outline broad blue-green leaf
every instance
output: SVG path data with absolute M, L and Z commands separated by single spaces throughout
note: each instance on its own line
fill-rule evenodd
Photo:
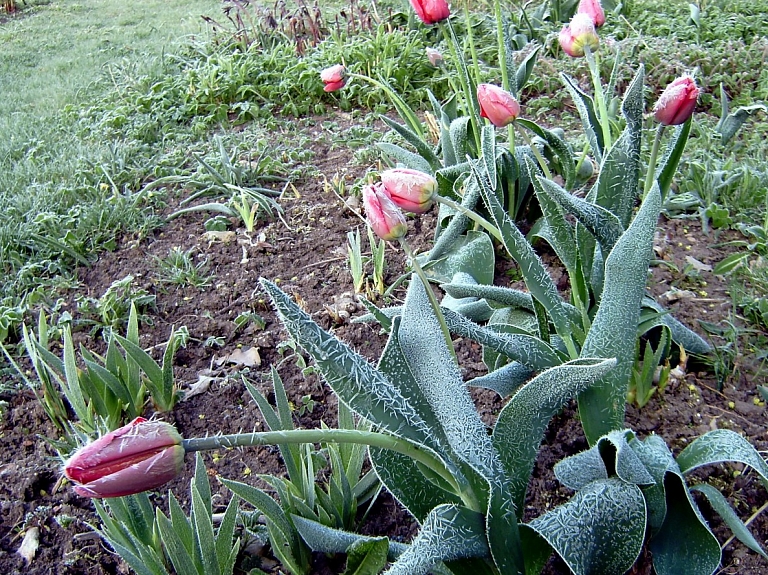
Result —
M 628 429 L 621 431 L 614 431 L 600 438 L 596 444 L 590 449 L 560 461 L 555 466 L 555 474 L 559 481 L 571 489 L 578 490 L 594 480 L 614 476 L 626 482 L 641 485 L 652 485 L 656 483 L 642 461 L 628 443 L 627 437 L 632 435 Z
M 470 120 L 469 116 L 462 116 L 452 121 L 449 128 L 450 138 L 450 144 L 453 148 L 456 157 L 462 159 L 466 157 L 470 152 L 469 143 L 469 124 Z
M 521 61 L 515 72 L 514 76 L 516 87 L 514 93 L 519 94 L 521 90 L 525 87 L 531 75 L 537 59 L 541 46 L 538 45 Z M 507 62 L 511 65 L 512 63 L 511 54 L 509 54 Z
M 734 534 L 734 536 L 746 546 L 768 560 L 768 556 L 759 543 L 741 520 L 720 491 L 714 487 L 706 483 L 702 483 L 694 486 L 690 489 L 698 491 L 704 494 L 712 507 L 729 527 Z
M 288 332 L 312 356 L 324 378 L 342 402 L 368 420 L 391 433 L 427 444 L 432 431 L 392 383 L 363 357 L 355 352 L 348 346 L 321 328 L 283 292 L 276 285 L 262 278 L 260 282 L 263 288 L 269 295 Z
M 425 259 L 422 263 L 439 260 L 447 255 L 454 245 L 462 241 L 461 237 L 467 229 L 471 220 L 466 215 L 459 213 L 454 213 L 451 218 L 450 222 L 444 230 L 438 225 L 435 231 L 435 243 L 431 250 L 425 255 Z M 464 196 L 461 200 L 461 205 L 468 210 L 474 210 L 480 197 L 480 193 L 477 185 L 468 185 Z M 444 209 L 453 212 L 447 205 L 441 204 L 439 213 L 442 214 Z
M 503 243 L 508 252 L 519 265 L 530 293 L 543 304 L 561 336 L 570 332 L 572 322 L 575 318 L 566 308 L 551 277 L 546 270 L 541 260 L 527 240 L 507 214 L 480 174 L 475 171 L 475 177 L 480 185 L 481 193 L 495 225 L 501 234 Z
M 529 335 L 500 333 L 486 327 L 481 326 L 449 310 L 444 310 L 447 327 L 453 333 L 473 340 L 513 359 L 534 370 L 540 370 L 558 365 L 563 362 L 553 348 L 540 339 Z
M 471 399 L 458 366 L 447 347 L 438 321 L 433 312 L 423 283 L 415 275 L 408 290 L 398 333 L 401 350 L 424 397 L 431 408 L 438 424 L 455 454 L 487 478 L 496 477 L 501 469 L 490 439 Z
M 576 575 L 611 573 L 619 574 L 627 571 L 634 563 L 642 548 L 645 532 L 645 503 L 640 489 L 635 485 L 626 483 L 616 478 L 593 481 L 576 493 L 570 501 L 539 517 L 527 524 L 548 542 Z
M 486 388 L 494 391 L 502 397 L 506 397 L 510 395 L 533 376 L 533 371 L 519 362 L 513 361 L 485 375 L 473 379 L 467 382 L 469 386 Z
M 496 149 L 496 140 L 495 127 L 491 125 L 484 125 L 481 130 L 481 145 L 482 151 L 481 160 L 487 175 L 492 189 L 496 191 L 497 182 Z
M 615 367 L 616 363 L 614 359 L 599 359 L 590 358 L 576 360 L 544 371 L 519 390 L 507 403 L 499 415 L 492 436 L 493 441 L 507 475 L 511 480 L 512 497 L 518 516 L 522 516 L 524 497 L 539 447 L 549 421 L 568 401 Z
M 704 354 L 709 353 L 712 349 L 711 345 L 700 336 L 672 316 L 665 308 L 649 297 L 645 297 L 642 302 L 642 306 L 652 309 L 661 314 L 660 320 L 662 324 L 669 328 L 671 337 L 674 342 L 682 346 L 686 351 L 696 354 Z
M 379 538 L 365 536 L 328 527 L 316 522 L 294 514 L 292 519 L 300 536 L 313 551 L 332 554 L 339 553 L 345 553 L 350 546 L 360 541 L 371 541 Z M 389 540 L 388 559 L 393 562 L 409 547 L 405 544 Z
M 417 153 L 433 168 L 427 173 L 432 174 L 434 170 L 438 169 L 441 165 L 440 159 L 436 155 L 429 144 L 421 137 L 405 126 L 394 121 L 384 115 L 380 115 L 381 120 L 401 136 L 416 149 Z
M 572 153 L 566 142 L 555 133 L 540 126 L 532 121 L 519 118 L 517 124 L 529 130 L 545 140 L 548 146 L 553 150 L 559 161 L 565 178 L 565 187 L 570 190 L 573 187 L 576 177 L 575 159 Z M 529 172 L 533 172 L 529 165 Z
M 387 555 L 389 546 L 387 537 L 381 537 L 371 540 L 354 542 L 347 550 L 348 557 L 345 570 L 343 575 L 378 575 L 385 566 L 387 561 Z
M 764 480 L 768 481 L 768 464 L 748 441 L 737 433 L 726 429 L 718 429 L 709 432 L 695 440 L 682 451 L 676 459 L 682 473 L 686 474 L 701 466 L 729 461 L 735 461 L 751 466 Z
M 458 298 L 473 297 L 485 299 L 501 305 L 516 308 L 521 308 L 532 311 L 533 307 L 530 293 L 501 286 L 485 285 L 474 283 L 459 283 L 454 280 L 449 283 L 445 283 L 440 286 L 445 292 L 453 297 Z
M 630 445 L 643 463 L 646 469 L 651 475 L 654 481 L 653 485 L 644 487 L 643 492 L 645 496 L 648 510 L 648 523 L 652 534 L 656 533 L 661 527 L 666 516 L 667 509 L 664 485 L 664 478 L 667 471 L 679 472 L 679 468 L 675 462 L 671 452 L 662 438 L 654 434 L 642 441 L 636 438 L 630 440 Z
M 664 475 L 664 486 L 667 510 L 663 525 L 652 538 L 649 545 L 653 556 L 654 569 L 658 575 L 712 575 L 717 569 L 720 563 L 721 555 L 720 545 L 707 526 L 689 492 L 681 474 L 669 471 Z
M 590 444 L 594 444 L 602 435 L 623 427 L 627 391 L 635 356 L 636 333 L 641 303 L 644 296 L 647 273 L 652 253 L 653 239 L 661 204 L 658 186 L 654 186 L 648 193 L 631 225 L 618 241 L 606 260 L 605 271 L 605 282 L 599 307 L 581 351 L 583 357 L 615 357 L 618 362 L 616 369 L 579 396 L 579 409 L 585 433 Z
M 638 187 L 641 135 L 644 71 L 642 65 L 628 88 L 622 105 L 622 109 L 627 120 L 627 126 L 619 138 L 605 155 L 600 166 L 600 171 L 594 192 L 596 203 L 612 212 L 626 228 L 629 223 L 633 208 L 639 192 Z
M 492 242 L 487 233 L 476 231 L 469 231 L 464 235 L 455 240 L 448 250 L 444 251 L 440 260 L 429 266 L 424 272 L 430 280 L 441 282 L 450 282 L 457 273 L 465 273 L 472 277 L 480 284 L 492 284 L 493 280 L 495 261 L 495 256 Z
M 461 500 L 458 496 L 451 492 L 450 487 L 442 484 L 439 478 L 425 476 L 426 470 L 408 457 L 393 451 L 374 448 L 370 448 L 370 456 L 371 462 L 382 482 L 390 492 L 419 522 L 423 522 L 430 511 L 440 504 L 449 503 L 461 504 Z
M 606 209 L 570 194 L 555 183 L 546 179 L 541 179 L 541 191 L 558 203 L 569 213 L 573 214 L 580 223 L 599 241 L 604 252 L 608 254 L 624 231 L 624 227 L 616 216 Z
M 596 112 L 594 102 L 591 96 L 584 92 L 572 78 L 565 74 L 561 73 L 561 78 L 566 88 L 571 95 L 581 118 L 587 140 L 594 155 L 598 162 L 602 161 L 605 146 L 603 136 L 602 128 Z
M 448 561 L 462 558 L 487 556 L 489 552 L 485 529 L 485 515 L 454 505 L 443 505 L 436 508 L 429 514 L 417 536 L 412 543 L 391 567 L 386 571 L 386 575 L 424 575 L 435 565 L 443 561 Z
M 414 169 L 426 173 L 432 173 L 433 171 L 428 161 L 423 158 L 419 155 L 403 148 L 397 145 L 386 142 L 376 142 L 378 147 L 397 162 L 404 165 L 408 168 Z

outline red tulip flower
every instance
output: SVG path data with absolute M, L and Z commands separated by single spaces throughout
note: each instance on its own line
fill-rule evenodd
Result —
M 408 212 L 420 214 L 428 211 L 434 202 L 434 197 L 437 190 L 437 181 L 431 176 L 420 171 L 406 168 L 397 168 L 382 172 L 380 178 L 387 195 L 396 206 Z
M 592 20 L 595 28 L 601 27 L 606 21 L 604 12 L 600 0 L 580 0 L 577 10 L 577 13 L 587 14 Z
M 687 74 L 674 80 L 664 91 L 655 105 L 653 111 L 655 119 L 663 125 L 677 125 L 685 123 L 691 116 L 696 105 L 698 96 L 700 91 L 692 77 Z
M 480 84 L 477 89 L 477 97 L 480 108 L 480 116 L 486 118 L 496 127 L 502 127 L 507 125 L 516 119 L 520 113 L 520 105 L 517 99 L 510 93 L 497 86 L 490 84 Z
M 404 214 L 392 201 L 381 183 L 364 186 L 362 193 L 364 207 L 368 222 L 376 235 L 387 241 L 403 238 L 407 232 L 407 225 Z
M 182 438 L 172 425 L 159 421 L 149 421 L 140 417 L 127 425 L 111 432 L 78 450 L 65 464 L 64 473 L 66 477 L 76 483 L 75 490 L 80 496 L 102 498 L 130 495 L 157 488 L 175 478 L 181 472 L 185 451 L 182 445 Z
M 450 10 L 448 4 L 445 0 L 410 0 L 411 5 L 416 12 L 420 20 L 425 24 L 430 25 L 435 24 L 449 18 L 450 14 Z
M 331 92 L 341 89 L 346 84 L 346 70 L 344 66 L 340 64 L 338 64 L 323 70 L 320 75 L 322 80 L 325 84 L 324 91 Z
M 590 15 L 583 13 L 576 13 L 573 17 L 569 25 L 563 27 L 559 35 L 559 42 L 564 51 L 570 56 L 575 57 L 579 57 L 584 56 L 587 45 L 591 51 L 595 51 L 599 46 L 599 39 L 596 33 L 595 25 Z

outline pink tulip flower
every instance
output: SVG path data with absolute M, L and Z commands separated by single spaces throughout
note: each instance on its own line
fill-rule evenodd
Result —
M 425 24 L 430 25 L 435 24 L 449 18 L 450 14 L 450 10 L 448 4 L 445 0 L 410 0 L 410 3 L 420 20 Z
M 688 75 L 684 75 L 671 82 L 661 95 L 654 107 L 653 111 L 655 119 L 663 125 L 677 125 L 685 123 L 692 116 L 700 91 L 692 77 Z
M 344 66 L 340 64 L 338 64 L 322 70 L 320 76 L 325 85 L 323 91 L 330 92 L 336 91 L 344 87 L 346 80 L 346 70 Z
M 477 97 L 480 108 L 480 113 L 481 117 L 487 118 L 495 127 L 502 127 L 507 125 L 516 119 L 520 113 L 520 105 L 516 98 L 510 93 L 497 86 L 490 84 L 480 84 L 477 89 Z
M 599 46 L 599 41 L 592 18 L 588 14 L 580 13 L 576 13 L 573 17 L 569 25 L 563 27 L 559 35 L 559 41 L 562 48 L 569 56 L 576 57 L 584 56 L 587 45 L 591 51 L 595 51 Z
M 365 185 L 362 191 L 363 203 L 368 222 L 376 235 L 387 241 L 395 240 L 404 237 L 407 232 L 407 225 L 405 217 L 401 210 L 397 207 L 389 197 L 381 183 L 370 185 Z
M 587 14 L 592 20 L 596 29 L 600 27 L 606 22 L 605 14 L 602 6 L 600 0 L 580 0 L 577 10 L 577 13 Z
M 417 170 L 402 168 L 396 168 L 382 172 L 380 176 L 382 184 L 388 196 L 395 205 L 408 212 L 420 214 L 428 211 L 434 202 L 434 197 L 437 191 L 437 182 L 433 177 Z
M 111 432 L 79 449 L 64 465 L 64 473 L 66 477 L 76 483 L 75 490 L 80 496 L 100 498 L 125 496 L 157 488 L 175 478 L 182 469 L 185 451 L 182 445 L 182 438 L 172 425 L 159 421 L 149 421 L 140 417 L 127 425 Z

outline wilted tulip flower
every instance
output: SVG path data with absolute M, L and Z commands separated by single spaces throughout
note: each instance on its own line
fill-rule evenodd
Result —
M 486 118 L 496 127 L 502 127 L 507 125 L 516 119 L 520 113 L 520 105 L 516 98 L 510 93 L 500 87 L 490 84 L 480 84 L 477 89 L 477 97 L 480 108 L 480 116 Z
M 598 50 L 599 44 L 599 39 L 596 33 L 594 22 L 588 14 L 580 13 L 576 13 L 568 26 L 563 27 L 559 35 L 559 41 L 561 46 L 566 53 L 573 57 L 579 57 L 584 56 L 586 45 L 592 51 Z
M 140 416 L 127 425 L 111 432 L 78 450 L 64 465 L 65 476 L 76 483 L 75 490 L 80 496 L 103 498 L 130 495 L 157 488 L 176 477 L 182 469 L 185 452 L 180 435 L 172 425 L 159 421 L 149 421 Z
M 346 70 L 344 66 L 340 64 L 338 64 L 325 69 L 321 73 L 321 80 L 325 83 L 324 91 L 329 92 L 336 91 L 344 87 L 346 80 Z
M 442 54 L 439 51 L 429 47 L 427 47 L 426 52 L 428 59 L 431 65 L 435 67 L 439 67 L 443 63 L 444 59 Z
M 445 0 L 410 0 L 411 5 L 416 12 L 420 20 L 427 25 L 435 24 L 446 19 L 450 16 L 450 10 L 448 4 Z
M 687 74 L 674 80 L 664 91 L 655 105 L 653 110 L 655 119 L 663 125 L 677 125 L 685 123 L 691 116 L 695 107 L 700 91 L 692 77 Z
M 587 14 L 592 20 L 595 27 L 598 28 L 602 26 L 605 22 L 605 14 L 601 4 L 600 0 L 580 0 L 577 10 L 577 13 Z
M 395 205 L 406 211 L 419 214 L 428 211 L 434 202 L 434 197 L 437 190 L 437 181 L 431 176 L 420 171 L 406 168 L 395 168 L 381 173 L 381 182 L 388 196 Z
M 389 241 L 404 237 L 407 232 L 407 226 L 404 214 L 392 201 L 381 183 L 364 186 L 362 193 L 365 212 L 369 223 L 374 232 L 382 239 Z

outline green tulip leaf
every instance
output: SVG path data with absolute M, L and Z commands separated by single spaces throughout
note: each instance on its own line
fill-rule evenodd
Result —
M 351 546 L 361 541 L 374 541 L 380 539 L 328 527 L 320 523 L 294 514 L 292 519 L 300 536 L 306 543 L 309 548 L 316 552 L 333 554 L 340 553 L 346 553 Z M 389 540 L 387 557 L 389 561 L 394 561 L 409 547 L 405 544 Z
M 594 101 L 591 96 L 585 92 L 579 87 L 577 82 L 565 74 L 561 73 L 561 78 L 566 88 L 570 94 L 579 113 L 587 140 L 597 161 L 601 163 L 604 152 L 605 142 L 604 144 L 603 132 L 595 107 Z
M 711 345 L 704 339 L 671 315 L 666 309 L 651 298 L 645 297 L 642 303 L 643 307 L 652 309 L 661 314 L 660 319 L 661 323 L 669 329 L 673 341 L 690 353 L 703 355 L 712 351 Z
M 469 386 L 485 388 L 494 391 L 502 397 L 506 397 L 510 395 L 529 380 L 533 375 L 533 371 L 515 360 L 485 375 L 473 379 L 467 382 Z
M 605 272 L 605 283 L 599 307 L 580 354 L 587 357 L 603 356 L 614 357 L 618 360 L 617 367 L 598 383 L 579 395 L 579 410 L 587 439 L 592 446 L 602 435 L 623 427 L 627 391 L 635 358 L 636 331 L 640 312 L 640 305 L 645 293 L 646 278 L 652 254 L 653 239 L 660 210 L 660 198 L 658 186 L 654 186 L 648 193 L 631 225 L 621 237 L 606 259 Z
M 503 306 L 507 306 L 515 308 L 522 308 L 531 311 L 533 310 L 531 295 L 529 293 L 501 286 L 485 285 L 474 283 L 462 283 L 454 280 L 449 283 L 445 283 L 440 286 L 446 293 L 456 298 L 463 298 L 470 297 L 481 298 Z
M 348 557 L 345 570 L 343 575 L 378 575 L 385 566 L 387 561 L 387 555 L 389 547 L 388 540 L 385 536 L 369 540 L 362 540 L 354 542 L 347 550 Z
M 598 573 L 623 573 L 630 569 L 641 551 L 645 533 L 645 505 L 642 493 L 638 487 L 615 478 L 593 481 L 577 492 L 570 501 L 531 521 L 527 526 L 543 537 L 565 562 L 575 575 L 584 575 Z
M 545 140 L 547 145 L 553 150 L 559 161 L 565 180 L 565 186 L 568 190 L 572 188 L 576 179 L 576 174 L 575 159 L 570 149 L 564 140 L 552 131 L 546 129 L 531 121 L 520 118 L 515 123 L 534 133 Z
M 428 161 L 418 154 L 405 149 L 400 146 L 386 142 L 377 142 L 376 144 L 381 150 L 392 158 L 398 163 L 402 164 L 406 167 L 426 173 L 433 173 L 432 167 Z
M 452 244 L 448 250 L 444 250 L 440 260 L 429 266 L 424 272 L 430 280 L 438 282 L 450 282 L 458 272 L 467 274 L 480 284 L 492 284 L 495 264 L 495 256 L 492 241 L 486 233 L 477 231 L 468 231 L 466 235 L 458 237 Z M 430 256 L 430 261 L 434 261 Z
M 492 439 L 506 473 L 511 482 L 511 496 L 519 517 L 521 517 L 526 490 L 544 432 L 551 418 L 572 398 L 612 370 L 616 364 L 615 360 L 589 358 L 576 360 L 544 371 L 520 389 L 507 403 L 500 413 L 493 431 Z
M 762 477 L 764 481 L 768 481 L 768 464 L 748 441 L 736 432 L 725 429 L 718 429 L 709 432 L 696 439 L 679 454 L 676 460 L 683 474 L 687 474 L 701 466 L 731 461 L 739 462 L 750 466 Z
M 420 136 L 404 125 L 398 123 L 384 115 L 380 115 L 381 120 L 402 137 L 403 139 L 414 147 L 419 155 L 430 165 L 432 169 L 425 173 L 431 174 L 441 167 L 441 162 L 428 143 Z
M 657 167 L 655 176 L 660 188 L 662 198 L 662 202 L 664 202 L 673 180 L 676 171 L 689 137 L 692 124 L 692 116 L 684 123 L 676 127 L 674 135 L 670 139 L 664 156 L 661 158 Z

